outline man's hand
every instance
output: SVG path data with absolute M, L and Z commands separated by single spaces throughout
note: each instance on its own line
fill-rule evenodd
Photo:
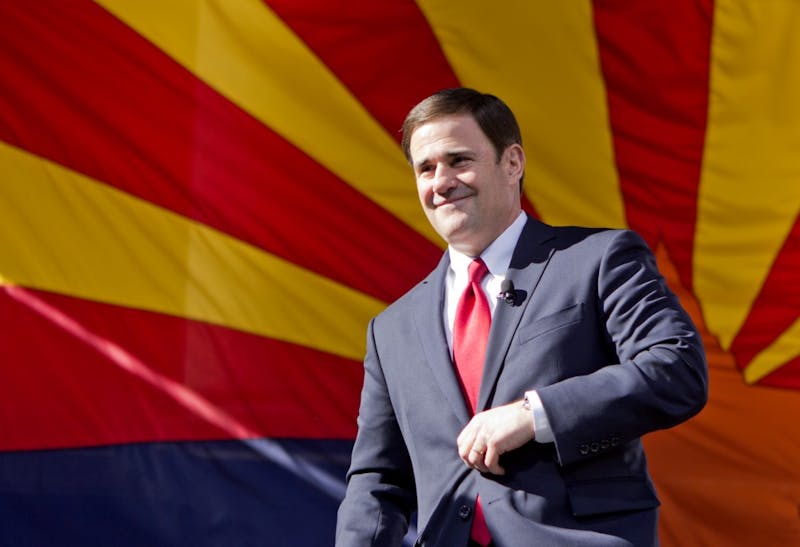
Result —
M 523 406 L 523 401 L 518 401 L 503 406 L 487 410 L 474 416 L 458 436 L 457 443 L 459 454 L 465 464 L 482 472 L 487 472 L 501 476 L 505 471 L 499 464 L 499 459 L 502 454 L 517 448 L 521 446 L 535 437 L 533 416 L 531 410 Z

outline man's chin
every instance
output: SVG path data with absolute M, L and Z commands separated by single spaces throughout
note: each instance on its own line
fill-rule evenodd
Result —
M 444 223 L 437 226 L 437 231 L 442 238 L 449 244 L 455 247 L 460 243 L 469 239 L 470 232 L 468 223 L 464 221 L 467 219 L 462 219 L 457 222 Z

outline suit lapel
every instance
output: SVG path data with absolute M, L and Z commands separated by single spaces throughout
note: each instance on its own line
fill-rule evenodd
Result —
M 478 402 L 478 410 L 485 410 L 490 402 L 508 350 L 512 339 L 523 314 L 534 297 L 534 292 L 554 250 L 553 246 L 547 243 L 554 238 L 553 229 L 529 217 L 515 248 L 506 277 L 514 283 L 515 288 L 519 294 L 518 301 L 513 305 L 498 301 L 492 322 Z
M 416 322 L 418 332 L 426 357 L 427 362 L 436 381 L 453 411 L 462 422 L 466 423 L 471 417 L 466 403 L 452 361 L 443 325 L 445 279 L 449 265 L 449 255 L 445 253 L 436 269 L 423 282 L 424 288 L 417 293 L 417 301 L 414 307 L 417 313 Z

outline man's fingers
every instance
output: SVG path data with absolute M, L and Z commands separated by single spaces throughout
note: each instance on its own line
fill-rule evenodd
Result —
M 531 413 L 524 408 L 519 401 L 476 414 L 464 428 L 457 438 L 457 447 L 460 458 L 470 467 L 480 471 L 500 475 L 506 473 L 499 463 L 500 458 L 503 453 L 515 449 L 534 438 Z
M 475 446 L 476 434 L 468 424 L 458 437 L 457 442 L 459 455 L 465 462 L 469 463 L 470 459 L 472 449 L 477 447 Z
M 499 460 L 501 453 L 496 446 L 490 445 L 487 449 L 484 459 L 484 464 L 488 472 L 498 475 L 503 475 L 505 471 L 499 464 Z
M 476 439 L 467 447 L 465 447 L 465 453 L 461 456 L 467 463 L 474 467 L 480 468 L 485 467 L 484 462 L 487 449 L 485 443 L 480 440 Z
M 469 425 L 459 437 L 459 454 L 464 462 L 471 467 L 483 472 L 493 472 L 500 471 L 502 474 L 502 468 L 498 465 L 499 454 L 495 445 L 481 433 L 479 428 L 469 428 Z M 491 466 L 489 461 L 494 462 Z
M 468 459 L 469 464 L 476 469 L 486 472 L 487 468 L 484 462 L 485 458 L 485 452 L 476 448 L 471 448 Z
M 488 448 L 487 439 L 481 433 L 481 428 L 471 421 L 462 432 L 457 439 L 459 456 L 469 466 L 483 472 L 488 472 L 488 467 L 485 462 Z

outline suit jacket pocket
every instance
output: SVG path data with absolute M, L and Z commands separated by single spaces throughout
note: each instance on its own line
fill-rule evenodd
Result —
M 525 325 L 521 325 L 518 336 L 521 345 L 537 337 L 565 326 L 577 323 L 582 320 L 583 310 L 583 304 L 579 302 L 561 310 L 534 320 L 530 323 Z
M 612 513 L 656 508 L 660 503 L 650 481 L 643 477 L 611 477 L 600 480 L 584 481 L 568 484 L 567 488 L 573 514 L 577 517 L 591 516 Z

